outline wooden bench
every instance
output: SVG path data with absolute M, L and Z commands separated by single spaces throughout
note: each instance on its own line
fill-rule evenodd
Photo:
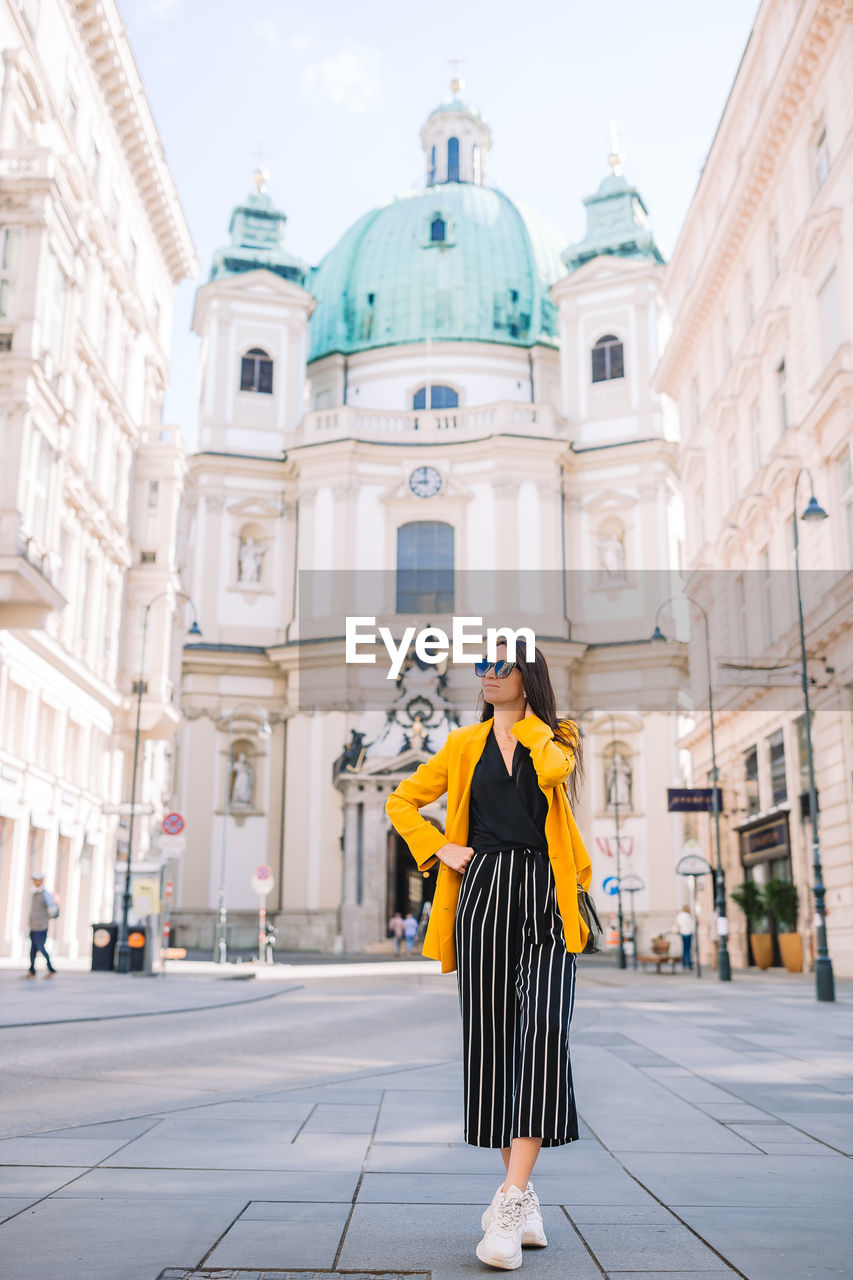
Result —
M 639 963 L 644 965 L 649 964 L 655 964 L 657 968 L 657 972 L 661 973 L 663 964 L 670 964 L 672 967 L 671 972 L 675 973 L 675 966 L 679 961 L 680 958 L 676 955 L 667 953 L 663 954 L 638 954 L 637 958 Z

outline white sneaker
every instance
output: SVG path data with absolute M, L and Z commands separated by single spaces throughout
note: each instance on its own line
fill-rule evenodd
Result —
M 489 1206 L 484 1211 L 481 1217 L 481 1226 L 484 1232 L 488 1229 L 488 1225 L 490 1220 L 499 1200 L 503 1193 L 500 1186 L 495 1193 Z
M 525 1219 L 523 1204 L 523 1192 L 513 1185 L 504 1192 L 499 1190 L 483 1217 L 485 1235 L 476 1248 L 476 1255 L 481 1261 L 497 1268 L 510 1270 L 519 1268 L 522 1264 L 521 1238 Z
M 524 1216 L 521 1243 L 525 1245 L 533 1245 L 543 1247 L 547 1245 L 547 1239 L 545 1234 L 539 1199 L 533 1188 L 533 1184 L 529 1181 L 522 1198 Z M 486 1231 L 491 1217 L 502 1193 L 499 1188 L 490 1204 L 483 1214 L 481 1220 L 482 1229 Z
M 524 1217 L 522 1236 L 522 1245 L 546 1246 L 547 1242 L 539 1199 L 534 1190 L 532 1182 L 528 1182 L 527 1187 L 522 1198 Z

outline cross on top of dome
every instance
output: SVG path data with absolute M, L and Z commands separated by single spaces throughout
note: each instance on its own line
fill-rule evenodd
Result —
M 452 70 L 452 77 L 450 83 L 450 87 L 455 100 L 465 87 L 465 81 L 459 76 L 459 69 L 464 61 L 461 57 L 455 55 L 449 60 Z
M 619 177 L 622 173 L 622 167 L 625 157 L 624 153 L 619 150 L 619 142 L 616 121 L 611 120 L 610 124 L 611 144 L 610 153 L 608 157 L 608 163 L 614 175 Z

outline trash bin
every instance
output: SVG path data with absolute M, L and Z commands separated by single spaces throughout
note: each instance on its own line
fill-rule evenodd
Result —
M 130 950 L 130 972 L 144 971 L 147 934 L 147 926 L 143 924 L 130 927 L 128 933 L 128 943 Z
M 93 924 L 91 971 L 113 971 L 119 927 L 117 923 L 109 922 Z

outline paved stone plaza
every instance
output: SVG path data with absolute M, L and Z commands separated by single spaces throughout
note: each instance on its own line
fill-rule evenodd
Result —
M 8 970 L 0 973 L 4 1054 L 0 1189 L 0 1280 L 187 1280 L 198 1277 L 412 1276 L 445 1280 L 496 1273 L 475 1259 L 480 1214 L 502 1178 L 501 1154 L 462 1143 L 460 1033 L 455 978 L 428 961 L 388 965 L 278 967 L 271 981 L 239 980 L 209 973 L 155 977 L 73 973 L 29 984 Z M 725 1273 L 755 1280 L 813 1280 L 850 1275 L 853 1127 L 853 983 L 839 982 L 836 1005 L 816 1004 L 811 975 L 737 973 L 729 986 L 714 975 L 619 973 L 609 957 L 582 958 L 573 1032 L 573 1062 L 582 1128 L 581 1141 L 541 1153 L 534 1175 L 550 1244 L 544 1250 L 526 1249 L 522 1270 L 541 1279 L 708 1280 Z

